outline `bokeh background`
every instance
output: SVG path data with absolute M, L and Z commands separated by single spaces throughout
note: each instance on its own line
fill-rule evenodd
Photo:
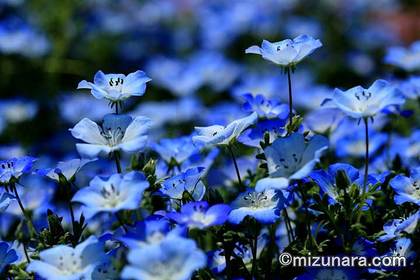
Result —
M 92 80 L 95 72 L 100 69 L 107 73 L 129 73 L 138 69 L 144 70 L 152 79 L 144 96 L 125 104 L 125 112 L 150 116 L 155 122 L 154 136 L 176 136 L 191 133 L 193 125 L 224 123 L 243 114 L 240 110 L 240 94 L 251 92 L 282 99 L 286 98 L 286 78 L 279 69 L 255 56 L 245 55 L 244 50 L 251 45 L 258 44 L 264 39 L 276 41 L 306 33 L 321 40 L 325 46 L 299 66 L 293 78 L 296 106 L 300 113 L 319 107 L 320 101 L 336 87 L 345 88 L 360 84 L 366 86 L 376 78 L 404 78 L 407 74 L 382 62 L 388 47 L 396 45 L 406 46 L 420 37 L 420 5 L 418 1 L 376 0 L 319 0 L 315 1 L 283 0 L 173 0 L 147 1 L 125 0 L 59 0 L 0 0 L 0 158 L 6 158 L 26 154 L 37 156 L 44 154 L 61 159 L 75 153 L 74 141 L 67 130 L 85 116 L 97 121 L 110 110 L 105 101 L 94 100 L 87 92 L 76 91 L 77 83 L 83 79 Z

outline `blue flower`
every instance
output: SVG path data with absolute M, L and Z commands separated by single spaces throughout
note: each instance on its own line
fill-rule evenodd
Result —
M 314 52 L 318 48 L 322 47 L 320 40 L 312 38 L 311 36 L 305 35 L 301 35 L 292 40 L 288 39 L 278 42 L 272 43 L 268 41 L 263 40 L 261 47 L 256 46 L 252 46 L 245 50 L 246 53 L 259 54 L 265 59 L 282 66 L 287 67 L 295 65 L 299 62 L 304 58 Z
M 90 218 L 101 212 L 109 212 L 114 213 L 123 210 L 132 210 L 140 207 L 140 202 L 142 198 L 144 190 L 148 188 L 149 184 L 142 173 L 133 171 L 125 175 L 115 174 L 107 179 L 103 179 L 97 176 L 90 182 L 89 186 L 81 189 L 74 195 L 72 201 L 83 204 L 83 212 L 86 217 Z
M 347 115 L 353 118 L 361 118 L 372 117 L 381 111 L 391 106 L 398 105 L 402 105 L 405 101 L 405 100 L 401 92 L 395 87 L 391 85 L 385 80 L 376 80 L 368 89 L 358 86 L 352 88 L 346 91 L 342 91 L 338 89 L 335 90 L 332 98 L 324 100 L 324 103 L 328 102 L 332 102 L 334 106 L 335 106 L 341 110 Z
M 319 108 L 321 109 L 314 110 L 310 112 L 305 116 L 304 123 L 309 129 L 316 133 L 321 133 L 319 134 L 328 133 L 334 131 L 343 119 L 344 115 L 341 111 L 335 108 Z
M 417 42 L 412 43 L 410 47 L 406 48 L 402 47 L 393 47 L 389 48 L 387 53 L 385 57 L 385 62 L 403 69 L 407 71 L 414 71 L 420 69 L 420 41 L 415 41 Z
M 352 253 L 358 256 L 365 256 L 372 257 L 377 256 L 377 249 L 376 251 L 374 242 L 368 240 L 368 239 L 361 237 L 355 241 L 355 242 L 352 247 Z
M 97 267 L 98 266 L 108 261 L 108 257 L 104 252 L 104 244 L 98 241 L 96 237 L 92 236 L 74 248 L 66 245 L 58 245 L 52 248 L 41 251 L 39 255 L 40 260 L 32 260 L 27 267 L 27 271 L 32 272 L 39 276 L 48 280 L 75 280 L 83 278 L 86 279 L 92 279 L 92 274 Z
M 361 129 L 351 129 L 351 134 L 347 129 L 347 134 L 343 135 L 343 137 L 336 139 L 336 153 L 338 157 L 345 157 L 349 156 L 358 157 L 365 157 L 365 132 Z M 373 129 L 369 129 L 369 155 L 372 156 L 385 144 L 388 138 L 388 134 L 378 132 Z
M 269 119 L 260 121 L 253 127 L 249 128 L 242 133 L 238 138 L 238 142 L 248 146 L 259 148 L 260 147 L 260 143 L 263 139 L 266 132 L 270 135 L 270 139 L 275 139 L 283 135 L 285 131 L 284 127 L 287 122 L 283 119 Z
M 199 202 L 193 202 L 186 204 L 182 206 L 180 212 L 171 212 L 166 214 L 166 216 L 181 225 L 185 225 L 189 228 L 196 228 L 203 229 L 211 226 L 223 224 L 227 219 L 231 208 L 227 205 L 223 204 L 217 204 L 210 207 L 207 202 L 203 201 Z
M 38 111 L 38 107 L 37 103 L 29 100 L 21 99 L 13 99 L 11 100 L 1 100 L 0 105 L 0 117 L 5 123 L 9 123 L 14 124 L 19 123 L 33 119 L 36 115 Z
M 243 95 L 245 102 L 243 106 L 244 110 L 249 113 L 256 112 L 259 117 L 264 117 L 269 119 L 273 118 L 286 119 L 289 114 L 288 104 L 281 104 L 273 100 L 266 99 L 264 96 L 259 94 L 254 97 L 253 95 L 248 93 Z
M 388 256 L 401 257 L 405 257 L 408 266 L 410 263 L 408 262 L 412 261 L 416 257 L 416 253 L 413 249 L 413 244 L 411 240 L 411 239 L 403 237 L 396 240 L 393 249 L 386 255 Z
M 12 195 L 6 192 L 3 192 L 0 197 L 0 213 L 6 210 L 9 206 L 11 202 L 15 197 Z
M 36 160 L 35 158 L 27 156 L 22 157 L 10 159 L 11 160 L 6 160 L 0 161 L 0 184 L 7 184 L 9 183 L 11 179 L 19 179 L 20 176 L 31 171 L 33 164 Z
M 326 193 L 329 197 L 331 202 L 333 203 L 337 202 L 337 198 L 339 195 L 339 190 L 336 184 L 336 177 L 339 171 L 344 172 L 348 179 L 350 184 L 355 184 L 362 188 L 363 184 L 363 176 L 360 176 L 359 170 L 348 164 L 341 163 L 337 163 L 329 166 L 327 171 L 321 170 L 316 170 L 311 172 L 309 176 L 321 189 L 323 193 Z M 377 180 L 371 176 L 369 176 L 367 181 L 371 184 L 376 184 Z
M 250 216 L 254 218 L 259 222 L 268 224 L 273 223 L 279 218 L 279 209 L 283 207 L 284 199 L 281 193 L 277 193 L 274 189 L 269 189 L 261 192 L 258 192 L 253 190 L 249 190 L 240 194 L 232 203 L 231 206 L 232 210 L 229 215 L 228 219 L 231 223 L 235 224 L 239 224 L 246 216 Z
M 396 237 L 399 237 L 403 232 L 408 233 L 408 234 L 413 233 L 417 226 L 419 218 L 420 218 L 420 211 L 418 211 L 406 218 L 396 219 L 391 220 L 384 225 L 383 230 L 385 233 L 385 235 L 380 236 L 377 241 L 383 242 L 387 241 Z
M 203 175 L 204 169 L 205 168 L 199 167 L 197 168 L 192 168 L 185 171 L 164 181 L 160 190 L 161 193 L 175 200 L 182 200 L 185 191 L 192 198 L 196 201 L 201 200 L 205 194 L 206 188 L 201 179 Z
M 123 279 L 134 279 L 141 280 L 145 279 L 152 280 L 160 280 L 164 279 L 171 280 L 186 280 L 191 279 L 192 274 L 199 269 L 205 267 L 207 260 L 206 256 L 197 246 L 193 240 L 183 238 L 176 236 L 168 236 L 163 241 L 156 245 L 151 245 L 140 248 L 130 250 L 127 257 L 129 264 L 124 267 L 120 277 Z
M 58 162 L 57 166 L 54 168 L 49 168 L 37 170 L 37 174 L 44 176 L 46 176 L 56 181 L 60 181 L 59 180 L 60 175 L 63 175 L 68 181 L 72 180 L 77 172 L 85 165 L 97 159 L 89 160 L 91 159 L 73 159 L 66 161 L 62 162 Z
M 168 219 L 160 216 L 154 215 L 156 216 L 149 216 L 146 220 L 140 221 L 136 223 L 135 227 L 129 229 L 127 233 L 121 237 L 117 238 L 120 240 L 130 248 L 132 249 L 146 246 L 153 245 L 160 243 L 168 235 L 180 235 L 183 233 L 182 230 L 175 229 L 171 229 L 171 225 Z
M 72 136 L 87 143 L 82 143 L 76 144 L 77 149 L 80 154 L 89 158 L 95 157 L 99 155 L 107 155 L 115 151 L 122 150 L 126 152 L 135 152 L 144 148 L 147 140 L 147 133 L 150 127 L 151 123 L 150 119 L 140 116 L 133 119 L 133 118 L 127 115 L 121 115 L 109 114 L 104 117 L 102 125 L 100 126 L 94 122 L 86 118 L 83 119 L 70 130 Z
M 195 127 L 197 134 L 196 136 L 193 136 L 193 141 L 196 143 L 202 143 L 208 145 L 228 145 L 234 141 L 245 129 L 252 125 L 256 123 L 258 117 L 256 113 L 252 113 L 252 114 L 244 118 L 236 120 L 231 123 L 225 127 L 220 125 L 215 125 L 207 127 Z
M 145 93 L 146 87 L 146 83 L 152 80 L 142 71 L 138 70 L 138 71 L 128 74 L 127 76 L 123 74 L 105 74 L 101 71 L 97 72 L 94 77 L 94 83 L 88 82 L 84 80 L 79 83 L 77 89 L 90 89 L 92 94 L 95 98 L 100 99 L 104 98 L 109 100 L 113 102 L 121 101 L 126 99 L 132 96 L 141 96 Z
M 396 193 L 394 199 L 396 204 L 400 205 L 406 202 L 411 202 L 420 206 L 420 166 L 411 170 L 410 178 L 402 175 L 398 175 L 391 180 L 389 184 L 393 188 Z
M 260 191 L 268 189 L 283 189 L 288 186 L 290 180 L 302 179 L 310 173 L 322 154 L 328 147 L 328 141 L 324 136 L 316 135 L 307 142 L 306 143 L 303 134 L 295 133 L 287 137 L 276 139 L 271 145 L 266 147 L 264 151 L 267 161 L 269 176 L 258 181 L 256 185 L 256 190 Z
M 18 260 L 18 257 L 15 250 L 11 249 L 8 243 L 6 242 L 0 241 L 0 273 L 2 273 L 6 266 Z
M 198 148 L 194 144 L 191 136 L 186 136 L 170 139 L 162 139 L 156 144 L 152 145 L 155 151 L 168 163 L 174 160 L 178 164 L 182 163 L 194 154 L 198 153 Z
M 417 76 L 412 76 L 410 77 L 406 80 L 400 82 L 396 82 L 399 88 L 406 98 L 411 99 L 418 99 L 420 96 L 420 75 L 415 75 Z

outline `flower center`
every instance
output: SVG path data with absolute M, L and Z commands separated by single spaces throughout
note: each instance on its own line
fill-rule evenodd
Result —
M 354 94 L 355 98 L 360 101 L 365 101 L 369 100 L 372 96 L 372 93 L 366 90 L 364 90 L 360 93 L 358 92 Z
M 243 199 L 249 203 L 250 207 L 255 208 L 261 208 L 267 206 L 269 199 L 265 192 L 249 192 Z
M 288 159 L 282 158 L 279 159 L 279 165 L 278 163 L 275 167 L 276 170 L 283 169 L 282 171 L 286 174 L 290 175 L 294 173 L 302 163 L 302 157 L 298 157 L 296 153 L 293 153 L 291 158 Z
M 414 181 L 412 185 L 412 194 L 415 199 L 419 200 L 420 198 L 420 181 Z
M 101 134 L 107 141 L 108 145 L 112 147 L 116 146 L 121 143 L 122 139 L 124 136 L 125 131 L 120 127 L 118 127 L 114 129 L 110 128 L 103 128 L 101 132 Z
M 121 199 L 120 194 L 121 194 L 119 190 L 112 184 L 111 185 L 107 185 L 102 188 L 101 193 L 101 194 L 105 200 L 104 204 L 108 207 L 115 207 L 120 203 Z
M 59 260 L 58 267 L 62 274 L 63 275 L 72 275 L 82 271 L 83 270 L 82 265 L 82 256 L 76 256 L 74 252 L 72 252 L 70 256 L 68 258 L 64 259 L 64 257 L 60 255 Z
M 108 84 L 110 88 L 115 90 L 122 91 L 122 87 L 124 82 L 124 79 L 120 77 L 116 78 L 113 77 L 109 79 Z
M 14 162 L 12 161 L 5 161 L 1 163 L 0 166 L 3 171 L 9 171 L 13 172 L 14 170 Z

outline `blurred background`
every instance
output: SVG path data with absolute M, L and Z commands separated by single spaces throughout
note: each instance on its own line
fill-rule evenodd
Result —
M 245 113 L 240 110 L 241 94 L 257 93 L 286 102 L 286 78 L 278 68 L 256 56 L 245 55 L 244 50 L 251 45 L 260 44 L 263 39 L 277 41 L 306 34 L 320 39 L 325 46 L 298 66 L 293 78 L 293 84 L 296 106 L 301 113 L 318 108 L 322 100 L 331 93 L 334 87 L 346 88 L 358 85 L 368 86 L 371 81 L 378 78 L 406 78 L 406 73 L 382 62 L 387 49 L 392 46 L 406 46 L 420 38 L 420 5 L 419 1 L 375 0 L 312 0 L 163 0 L 157 1 L 115 0 L 30 0 L 0 0 L 0 158 L 6 158 L 26 154 L 37 156 L 45 153 L 58 158 L 76 153 L 73 139 L 67 131 L 85 116 L 97 121 L 110 110 L 106 101 L 94 99 L 89 93 L 75 90 L 80 80 L 93 80 L 93 75 L 99 70 L 109 73 L 129 73 L 141 68 L 152 79 L 143 98 L 130 98 L 123 109 L 131 114 L 150 116 L 155 124 L 154 137 L 183 135 L 190 133 L 194 125 L 225 123 Z

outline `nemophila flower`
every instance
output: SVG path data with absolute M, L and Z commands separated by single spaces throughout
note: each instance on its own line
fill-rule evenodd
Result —
M 328 141 L 324 136 L 316 135 L 306 142 L 303 135 L 298 133 L 295 133 L 287 137 L 277 139 L 269 146 L 264 149 L 264 153 L 267 161 L 269 176 L 258 181 L 256 185 L 256 190 L 260 191 L 268 189 L 283 189 L 288 186 L 290 180 L 302 179 L 308 175 L 319 160 L 322 154 L 328 147 Z
M 281 193 L 277 193 L 274 189 L 269 189 L 261 192 L 258 192 L 253 190 L 249 190 L 240 194 L 232 203 L 231 206 L 232 210 L 229 215 L 228 219 L 231 223 L 235 224 L 239 224 L 246 216 L 250 216 L 262 223 L 272 223 L 276 221 L 279 217 L 279 211 L 283 206 L 284 202 L 284 198 Z
M 35 158 L 27 156 L 22 157 L 10 159 L 11 160 L 6 160 L 0 161 L 0 184 L 8 184 L 11 180 L 12 179 L 19 179 L 20 176 L 31 171 L 33 164 L 36 160 Z
M 289 114 L 288 104 L 282 104 L 273 100 L 270 100 L 259 94 L 255 96 L 249 93 L 242 96 L 245 101 L 244 105 L 243 103 L 243 108 L 246 112 L 250 113 L 255 112 L 257 113 L 259 117 L 266 118 L 273 118 L 286 119 Z
M 334 131 L 343 119 L 344 115 L 341 111 L 335 108 L 319 108 L 321 109 L 314 110 L 310 112 L 305 116 L 304 123 L 310 130 L 316 133 L 321 133 L 319 134 L 328 133 Z
M 101 100 L 96 99 L 92 99 L 91 96 L 83 94 L 74 94 L 71 92 L 64 92 L 60 97 L 59 108 L 59 112 L 62 118 L 69 123 L 75 123 L 79 121 L 83 118 L 88 118 L 94 121 L 100 121 L 103 117 L 105 115 L 111 112 L 111 110 L 107 104 Z M 92 110 L 93 107 L 96 110 Z
M 76 144 L 77 149 L 80 154 L 89 158 L 92 158 L 101 155 L 107 155 L 115 151 L 135 152 L 144 148 L 147 140 L 147 133 L 150 127 L 151 120 L 142 116 L 133 118 L 127 115 L 108 114 L 104 117 L 102 125 L 99 125 L 85 117 L 70 130 L 72 136 L 85 142 Z
M 28 100 L 20 99 L 15 99 L 11 100 L 0 100 L 0 118 L 7 123 L 11 123 L 13 124 L 22 122 L 30 120 L 34 118 L 38 111 L 38 105 L 34 102 Z
M 3 241 L 0 241 L 0 273 L 2 273 L 6 266 L 18 260 L 18 257 L 15 250 L 11 249 L 8 243 Z
M 205 267 L 207 260 L 206 255 L 197 247 L 196 243 L 192 240 L 176 236 L 169 236 L 160 243 L 156 245 L 152 245 L 141 248 L 133 249 L 129 251 L 127 257 L 129 264 L 124 267 L 120 277 L 124 279 L 151 280 L 160 280 L 164 279 L 171 280 L 188 280 L 196 270 Z
M 399 88 L 406 98 L 413 99 L 418 99 L 420 96 L 420 76 L 418 75 L 416 76 L 412 76 L 408 78 L 408 79 L 398 83 L 397 84 Z
M 344 173 L 349 181 L 350 184 L 355 184 L 362 188 L 363 186 L 363 175 L 359 171 L 359 170 L 348 164 L 341 163 L 337 163 L 329 166 L 327 171 L 322 170 L 318 170 L 312 171 L 308 176 L 321 188 L 322 192 L 327 194 L 330 200 L 330 202 L 335 203 L 339 195 L 339 190 L 337 187 L 337 181 L 336 183 L 337 176 L 340 171 Z M 377 181 L 374 177 L 370 176 L 368 178 L 368 183 L 373 184 L 377 183 Z
M 403 69 L 407 71 L 414 71 L 420 69 L 420 41 L 413 42 L 408 48 L 400 47 L 393 47 L 389 48 L 387 53 L 385 57 L 385 62 Z
M 278 95 L 278 91 L 282 86 L 281 80 L 279 75 L 271 73 L 272 72 L 262 74 L 258 72 L 259 73 L 245 73 L 242 77 L 239 84 L 233 87 L 232 88 L 231 93 L 232 97 L 238 100 L 242 99 L 243 94 L 250 94 L 254 95 L 260 94 L 267 98 L 273 98 Z
M 282 66 L 287 67 L 295 65 L 299 62 L 304 58 L 314 52 L 318 48 L 322 47 L 320 40 L 312 38 L 311 36 L 305 35 L 301 35 L 293 39 L 288 39 L 281 41 L 272 43 L 268 41 L 263 40 L 261 47 L 256 46 L 252 46 L 245 50 L 246 53 L 259 54 L 265 59 Z
M 406 218 L 394 219 L 389 221 L 384 225 L 383 230 L 385 234 L 379 237 L 377 241 L 384 242 L 393 239 L 393 238 L 401 236 L 402 232 L 409 233 L 407 234 L 413 233 L 417 226 L 420 216 L 420 211 L 418 211 Z
M 193 202 L 186 204 L 181 207 L 180 212 L 171 212 L 166 214 L 167 217 L 173 220 L 178 224 L 187 226 L 189 228 L 196 228 L 203 229 L 211 226 L 223 224 L 227 219 L 231 208 L 227 205 L 223 204 L 217 204 L 209 207 L 208 203 L 204 201 L 199 202 Z
M 405 257 L 407 262 L 407 264 L 414 259 L 416 255 L 415 251 L 413 251 L 413 244 L 411 240 L 411 239 L 403 237 L 396 240 L 394 246 L 391 250 L 387 255 L 389 256 L 400 257 Z
M 352 253 L 358 256 L 365 256 L 372 257 L 377 256 L 377 251 L 375 248 L 375 243 L 365 238 L 361 237 L 354 242 L 354 243 L 352 247 Z
M 0 22 L 0 52 L 10 55 L 11 54 L 19 54 L 30 58 L 42 56 L 48 52 L 50 45 L 45 35 L 40 32 L 30 25 L 20 19 L 16 17 L 8 17 Z M 26 47 L 30 44 L 30 48 Z
M 187 197 L 197 201 L 201 200 L 205 194 L 206 188 L 201 179 L 202 175 L 203 177 L 204 168 L 200 167 L 192 168 L 185 171 L 164 181 L 160 190 L 161 193 L 175 200 L 182 200 L 185 194 L 187 194 Z
M 159 244 L 168 235 L 176 235 L 180 236 L 182 233 L 182 231 L 176 228 L 172 229 L 170 221 L 164 217 L 155 218 L 155 216 L 150 216 L 142 221 L 137 222 L 135 226 L 127 230 L 129 231 L 121 237 L 117 238 L 120 240 L 130 248 L 132 249 L 146 246 Z
M 352 88 L 346 91 L 342 91 L 336 88 L 331 99 L 325 99 L 323 104 L 330 102 L 336 107 L 343 111 L 347 115 L 353 118 L 365 118 L 374 116 L 383 110 L 391 106 L 402 105 L 405 101 L 405 100 L 401 92 L 395 87 L 386 81 L 384 80 L 376 80 L 368 89 L 358 86 Z
M 419 161 L 420 149 L 420 141 L 417 140 L 420 139 L 420 130 L 418 129 L 412 131 L 411 135 L 407 137 L 402 137 L 398 135 L 390 135 L 390 145 L 389 149 L 385 155 L 388 159 L 392 160 L 398 155 L 404 164 L 413 166 L 418 165 Z
M 256 123 L 258 117 L 256 112 L 244 118 L 236 120 L 229 124 L 225 127 L 220 125 L 215 125 L 207 127 L 195 127 L 197 134 L 196 136 L 193 136 L 193 141 L 197 143 L 201 143 L 207 145 L 228 145 L 234 141 L 242 132 L 250 126 Z
M 104 245 L 102 242 L 98 241 L 96 237 L 90 235 L 90 237 L 78 245 L 74 248 L 66 245 L 57 245 L 52 248 L 41 251 L 39 255 L 40 260 L 32 260 L 27 267 L 27 271 L 32 272 L 41 277 L 47 280 L 67 280 L 88 279 L 92 279 L 92 274 L 97 267 L 108 260 L 108 256 L 104 252 Z
M 260 143 L 264 138 L 264 134 L 268 133 L 271 139 L 275 139 L 281 136 L 285 133 L 285 129 L 286 121 L 283 119 L 274 119 L 261 120 L 253 127 L 249 128 L 242 133 L 236 140 L 241 143 L 248 146 L 259 148 L 260 147 Z
M 83 206 L 83 212 L 86 217 L 90 218 L 101 212 L 109 212 L 114 213 L 123 210 L 131 210 L 139 207 L 144 191 L 149 185 L 144 175 L 139 172 L 133 171 L 124 175 L 119 174 L 115 174 L 105 180 L 97 176 L 90 182 L 89 186 L 81 189 L 75 195 L 71 201 L 81 203 Z
M 101 71 L 97 72 L 94 77 L 94 83 L 88 82 L 84 80 L 79 83 L 77 89 L 90 89 L 93 96 L 98 99 L 102 99 L 104 98 L 114 102 L 122 101 L 132 96 L 140 96 L 144 95 L 146 88 L 146 83 L 152 80 L 142 71 L 138 70 L 138 71 L 128 74 L 127 76 L 123 74 L 105 74 Z
M 365 157 L 365 133 L 363 130 L 359 129 L 356 130 L 352 129 L 352 133 L 348 133 L 340 138 L 336 139 L 336 152 L 337 156 L 341 158 L 349 156 L 356 157 Z M 388 139 L 388 135 L 384 133 L 378 132 L 373 129 L 369 129 L 369 156 L 373 155 L 386 143 Z
M 410 202 L 416 204 L 420 207 L 420 167 L 412 169 L 410 173 L 410 178 L 403 175 L 398 175 L 391 180 L 389 184 L 393 188 L 396 193 L 394 199 L 396 204 L 400 205 L 406 202 Z
M 90 160 L 92 159 L 73 159 L 66 161 L 62 162 L 58 162 L 57 166 L 55 168 L 51 168 L 41 169 L 37 171 L 38 174 L 44 176 L 48 177 L 56 181 L 59 181 L 60 177 L 60 175 L 64 176 L 68 181 L 72 180 L 76 173 L 85 165 L 97 159 Z
M 191 136 L 180 137 L 171 139 L 170 138 L 166 139 L 162 139 L 157 143 L 152 146 L 155 151 L 168 163 L 174 161 L 178 164 L 182 163 L 194 154 L 198 152 L 198 148 L 194 144 Z

